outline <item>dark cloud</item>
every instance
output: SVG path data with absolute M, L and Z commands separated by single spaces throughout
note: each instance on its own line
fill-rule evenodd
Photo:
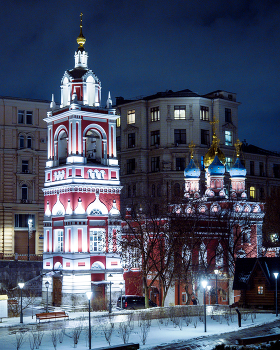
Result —
M 11 0 L 1 9 L 0 18 L 1 33 L 0 40 L 1 49 L 0 94 L 13 96 L 48 99 L 55 93 L 56 100 L 60 101 L 60 80 L 65 70 L 73 67 L 74 62 L 73 55 L 77 47 L 76 38 L 79 33 L 79 13 L 83 12 L 83 30 L 87 40 L 85 47 L 89 54 L 89 66 L 102 81 L 104 104 L 109 90 L 115 96 L 132 97 L 151 94 L 168 89 L 176 90 L 188 88 L 200 94 L 219 89 L 236 92 L 238 99 L 242 103 L 239 109 L 239 123 L 240 137 L 259 146 L 280 151 L 280 142 L 277 136 L 279 113 L 279 58 L 280 26 L 279 22 L 280 2 L 271 0 L 237 1 L 211 0 L 192 1 L 178 0 L 132 0 L 42 1 L 19 1 Z

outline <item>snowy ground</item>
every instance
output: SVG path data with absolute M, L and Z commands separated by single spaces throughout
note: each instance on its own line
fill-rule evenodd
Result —
M 115 312 L 110 321 L 106 313 L 91 313 L 92 327 L 92 349 L 101 347 L 105 347 L 109 345 L 104 336 L 110 333 L 111 324 L 114 324 L 111 340 L 111 345 L 123 344 L 123 339 L 120 327 L 126 328 L 129 335 L 128 343 L 140 343 L 140 349 L 148 349 L 154 346 L 195 338 L 207 335 L 218 334 L 234 331 L 239 329 L 238 324 L 237 315 L 233 309 L 231 317 L 217 316 L 213 319 L 209 314 L 207 317 L 207 333 L 204 332 L 204 328 L 203 317 L 196 316 L 192 317 L 173 317 L 173 321 L 168 318 L 148 320 L 150 318 L 145 316 L 146 320 L 139 321 L 143 312 L 127 312 L 126 314 Z M 88 349 L 88 312 L 80 312 L 78 313 L 69 313 L 70 321 L 58 321 L 42 322 L 40 328 L 43 335 L 40 350 L 46 350 L 55 349 L 52 341 L 65 331 L 61 344 L 57 338 L 57 344 L 56 348 L 63 350 L 74 348 L 74 343 L 73 339 L 74 335 L 73 330 L 81 328 L 81 334 L 76 348 L 81 350 Z M 30 341 L 39 334 L 36 330 L 36 322 L 35 317 L 26 316 L 23 324 L 19 324 L 19 318 L 5 318 L 0 325 L 0 350 L 12 350 L 17 349 L 17 339 L 20 335 L 20 330 L 24 331 L 23 343 L 20 349 L 25 350 L 29 349 L 33 350 Z M 275 320 L 275 314 L 257 313 L 255 318 L 249 314 L 247 320 L 242 319 L 242 328 L 249 327 L 269 322 Z M 145 333 L 148 328 L 146 344 L 143 346 L 143 333 Z M 134 314 L 134 320 L 129 321 L 129 314 Z M 208 308 L 208 314 L 212 310 Z

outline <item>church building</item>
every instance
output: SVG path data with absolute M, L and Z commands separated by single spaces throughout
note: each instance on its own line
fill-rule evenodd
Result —
M 101 83 L 97 76 L 88 67 L 88 55 L 84 47 L 86 40 L 82 31 L 82 16 L 81 14 L 80 33 L 77 39 L 78 48 L 74 56 L 75 64 L 73 69 L 65 71 L 61 81 L 61 103 L 58 107 L 52 98 L 51 108 L 46 117 L 48 141 L 47 147 L 48 151 L 45 173 L 44 194 L 44 216 L 43 293 L 46 299 L 46 290 L 45 282 L 49 282 L 48 293 L 52 295 L 52 304 L 56 306 L 70 304 L 74 297 L 78 301 L 86 301 L 86 291 L 92 291 L 94 301 L 99 300 L 104 303 L 112 287 L 112 293 L 120 291 L 119 283 L 124 281 L 120 257 L 117 253 L 117 236 L 120 230 L 120 195 L 121 189 L 119 177 L 119 169 L 116 151 L 116 119 L 119 117 L 115 114 L 109 92 L 106 107 L 101 107 Z

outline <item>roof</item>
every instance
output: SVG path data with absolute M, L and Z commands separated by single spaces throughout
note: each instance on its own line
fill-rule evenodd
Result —
M 22 101 L 35 102 L 46 103 L 50 104 L 51 101 L 49 100 L 32 99 L 28 98 L 23 98 L 7 96 L 0 96 L 0 99 L 5 100 L 5 99 L 8 100 L 15 100 Z
M 241 149 L 243 152 L 244 153 L 249 153 L 265 155 L 278 156 L 278 157 L 280 156 L 280 152 L 266 150 L 261 148 L 254 145 L 248 144 L 245 139 L 242 143 Z
M 280 272 L 280 257 L 272 258 L 262 257 L 260 258 L 240 258 L 236 260 L 233 286 L 233 290 L 241 290 L 250 289 L 250 282 L 253 276 L 254 271 L 258 267 L 260 267 L 271 289 L 274 290 L 275 286 L 275 278 L 273 274 L 275 272 Z
M 75 79 L 79 79 L 83 77 L 88 71 L 88 69 L 79 68 L 75 68 L 71 70 L 67 70 L 67 73 Z

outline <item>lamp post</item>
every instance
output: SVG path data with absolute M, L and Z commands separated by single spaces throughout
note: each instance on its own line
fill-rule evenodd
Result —
M 89 349 L 91 349 L 91 326 L 90 311 L 90 304 L 92 293 L 93 292 L 86 292 L 87 297 L 89 302 Z
M 211 304 L 210 301 L 210 294 L 211 286 L 209 285 L 207 285 L 208 294 L 209 302 L 209 306 Z
M 206 332 L 206 293 L 207 281 L 205 280 L 204 279 L 201 283 L 204 290 L 204 332 Z
M 18 285 L 21 291 L 21 306 L 20 319 L 20 323 L 23 323 L 23 319 L 22 304 L 22 290 L 24 286 L 24 283 L 18 283 Z
M 122 295 L 123 287 L 124 283 L 122 282 L 119 283 L 121 290 L 121 310 L 123 308 L 122 299 Z
M 110 279 L 110 287 L 109 302 L 109 313 L 113 312 L 112 311 L 111 295 L 111 287 L 112 283 Z M 108 277 L 110 277 L 110 278 L 114 276 L 111 274 L 109 274 Z
M 217 270 L 216 268 L 214 271 L 216 279 L 216 305 L 218 305 L 218 292 L 217 283 L 217 279 L 219 272 L 218 268 Z
M 279 273 L 275 272 L 276 273 L 273 273 L 276 280 L 276 317 L 278 317 L 278 307 L 277 292 L 277 280 Z
M 28 262 L 30 259 L 30 240 L 32 233 L 32 226 L 33 222 L 32 219 L 29 219 L 28 222 Z
M 46 281 L 45 284 L 47 291 L 47 296 L 46 309 L 47 314 L 48 312 L 48 289 L 50 284 L 49 281 Z

